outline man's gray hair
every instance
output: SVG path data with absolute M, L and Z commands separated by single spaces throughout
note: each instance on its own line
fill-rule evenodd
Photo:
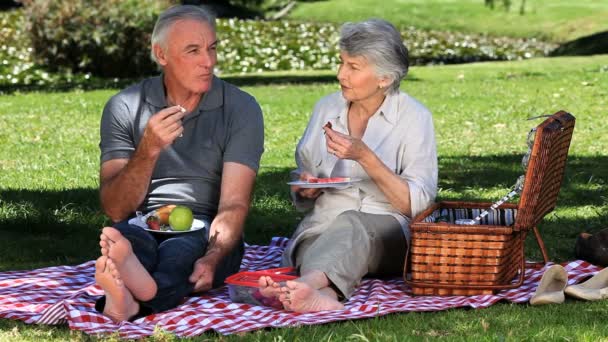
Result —
M 216 30 L 215 21 L 215 17 L 210 13 L 201 7 L 190 5 L 177 5 L 169 8 L 161 13 L 154 27 L 151 39 L 151 57 L 153 61 L 158 62 L 153 49 L 154 45 L 159 44 L 163 49 L 167 49 L 167 34 L 172 25 L 178 21 L 183 20 L 193 20 L 208 24 L 209 24 L 214 31 Z
M 399 31 L 390 23 L 381 19 L 372 19 L 361 22 L 344 24 L 341 29 L 339 44 L 340 49 L 349 55 L 363 57 L 374 66 L 377 77 L 387 77 L 392 83 L 387 87 L 387 92 L 394 92 L 398 91 L 401 80 L 406 76 L 409 66 L 408 50 L 401 38 Z

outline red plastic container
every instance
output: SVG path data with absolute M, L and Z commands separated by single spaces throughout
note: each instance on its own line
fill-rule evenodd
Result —
M 229 295 L 232 301 L 238 303 L 246 303 L 254 305 L 267 306 L 281 309 L 282 305 L 276 298 L 268 298 L 261 295 L 258 288 L 258 281 L 261 276 L 268 276 L 276 282 L 284 282 L 288 280 L 296 279 L 295 269 L 290 267 L 285 267 L 256 271 L 246 271 L 237 273 L 226 278 L 225 282 L 228 286 L 229 291 Z

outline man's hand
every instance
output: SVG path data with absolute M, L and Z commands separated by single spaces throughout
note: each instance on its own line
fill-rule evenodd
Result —
M 180 106 L 173 106 L 164 109 L 151 116 L 144 131 L 141 143 L 143 148 L 145 148 L 150 154 L 158 154 L 174 141 L 177 137 L 181 135 L 183 131 L 182 120 L 185 114 L 185 110 Z
M 303 197 L 305 198 L 314 199 L 318 197 L 322 192 L 322 188 L 303 188 L 299 186 L 291 186 L 291 191 L 298 194 Z M 300 180 L 304 181 L 308 181 L 311 178 L 315 178 L 310 173 L 306 172 L 302 172 L 300 175 Z
M 195 262 L 194 267 L 193 273 L 189 276 L 189 281 L 194 284 L 193 292 L 202 292 L 210 290 L 212 286 L 217 263 L 212 256 L 205 255 L 199 259 Z
M 209 242 L 205 255 L 194 263 L 194 270 L 189 279 L 194 285 L 194 292 L 201 292 L 211 289 L 215 272 L 220 262 L 235 249 L 242 240 L 244 223 L 249 207 L 256 174 L 254 170 L 242 164 L 231 162 L 225 162 L 224 164 L 218 213 L 211 224 L 209 235 Z

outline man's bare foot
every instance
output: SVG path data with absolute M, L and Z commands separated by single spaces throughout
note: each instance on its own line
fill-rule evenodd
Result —
M 265 297 L 270 298 L 278 298 L 281 293 L 281 285 L 273 280 L 270 276 L 263 276 L 258 279 L 258 287 L 261 294 Z
M 285 309 L 288 310 L 298 312 L 312 312 L 330 310 L 340 310 L 344 309 L 344 305 L 335 299 L 323 294 L 306 283 L 295 281 L 287 281 L 286 286 L 281 288 L 282 293 L 279 297 Z
M 110 244 L 114 242 L 110 240 L 109 241 L 109 237 L 102 233 L 100 236 L 100 240 L 99 244 L 102 256 L 107 256 L 109 251 Z
M 151 299 L 156 295 L 157 289 L 156 283 L 150 274 L 144 267 L 133 252 L 130 242 L 116 229 L 112 227 L 105 227 L 102 231 L 100 242 L 105 241 L 108 245 L 108 252 L 107 256 L 113 261 L 126 287 L 136 299 L 143 301 L 147 301 Z
M 105 308 L 103 314 L 107 316 L 116 322 L 126 321 L 137 314 L 139 310 L 139 305 L 134 299 L 130 292 L 124 285 L 111 259 L 106 256 L 102 256 L 96 260 L 95 270 L 96 269 L 95 275 L 96 283 L 104 290 L 106 298 Z

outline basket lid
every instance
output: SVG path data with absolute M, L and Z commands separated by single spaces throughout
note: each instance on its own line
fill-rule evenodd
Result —
M 575 117 L 564 111 L 560 111 L 548 117 L 544 122 L 537 126 L 533 145 L 531 151 L 522 192 L 518 207 L 518 214 L 514 225 L 514 230 L 529 230 L 536 226 L 546 214 L 554 210 L 563 178 L 567 156 L 575 124 Z

